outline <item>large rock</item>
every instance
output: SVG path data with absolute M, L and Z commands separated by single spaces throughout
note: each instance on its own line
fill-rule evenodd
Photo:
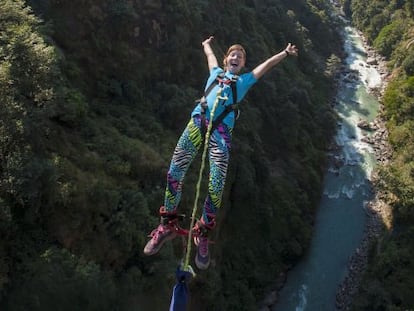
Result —
M 368 65 L 378 65 L 378 61 L 377 59 L 373 57 L 369 57 L 366 62 Z

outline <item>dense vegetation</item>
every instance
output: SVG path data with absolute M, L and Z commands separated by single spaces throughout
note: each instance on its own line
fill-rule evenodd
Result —
M 355 26 L 364 32 L 367 38 L 376 49 L 387 58 L 392 75 L 383 99 L 385 117 L 393 152 L 391 163 L 380 170 L 381 190 L 387 195 L 387 199 L 393 211 L 393 227 L 384 234 L 372 250 L 369 267 L 362 285 L 360 294 L 354 305 L 354 310 L 412 310 L 414 306 L 414 244 L 413 240 L 414 228 L 414 116 L 414 1 L 352 0 L 344 4 Z
M 182 253 L 179 240 L 165 247 L 157 257 L 145 258 L 142 253 L 147 234 L 158 222 L 157 210 L 163 200 L 165 173 L 177 138 L 186 123 L 195 98 L 201 93 L 208 69 L 199 43 L 208 35 L 215 34 L 214 48 L 220 58 L 227 45 L 238 41 L 247 49 L 249 68 L 282 49 L 289 41 L 298 44 L 300 57 L 287 60 L 262 79 L 243 103 L 242 114 L 237 124 L 224 204 L 215 238 L 213 267 L 202 273 L 191 283 L 192 303 L 199 306 L 193 310 L 252 310 L 280 273 L 297 261 L 307 247 L 312 234 L 312 219 L 319 199 L 326 149 L 335 130 L 335 117 L 330 107 L 335 71 L 341 43 L 324 1 L 316 0 L 207 1 L 45 0 L 1 0 L 0 5 L 0 226 L 0 310 L 138 310 L 166 310 L 174 280 L 174 271 Z M 199 167 L 196 163 L 188 176 L 181 210 L 186 213 L 193 200 L 195 172 Z M 409 210 L 409 206 L 401 206 L 401 212 Z

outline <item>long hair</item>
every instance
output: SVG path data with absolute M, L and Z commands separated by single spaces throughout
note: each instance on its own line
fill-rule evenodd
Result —
M 242 45 L 238 44 L 233 44 L 235 45 L 230 46 L 226 53 L 224 57 L 223 62 L 224 69 L 228 68 L 227 67 L 227 58 L 231 52 L 237 50 L 237 51 L 241 51 L 244 57 L 245 60 L 246 58 L 246 52 Z

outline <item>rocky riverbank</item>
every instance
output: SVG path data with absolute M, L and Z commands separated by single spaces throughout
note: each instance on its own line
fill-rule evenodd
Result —
M 362 276 L 368 265 L 368 253 L 372 245 L 380 235 L 385 226 L 389 226 L 388 221 L 390 218 L 390 212 L 389 208 L 383 199 L 383 195 L 375 187 L 377 180 L 375 172 L 371 178 L 375 194 L 374 199 L 366 204 L 365 208 L 368 217 L 363 240 L 349 260 L 349 269 L 348 274 L 338 289 L 336 297 L 336 308 L 340 311 L 350 310 L 353 299 L 358 292 Z M 378 97 L 380 104 L 380 111 L 375 121 L 370 124 L 358 124 L 361 128 L 374 132 L 371 137 L 365 136 L 362 140 L 372 145 L 379 165 L 384 165 L 389 161 L 392 151 L 388 143 L 388 134 L 383 117 L 383 108 L 381 102 L 381 98 L 386 87 L 389 77 L 385 60 L 364 42 L 367 53 L 367 64 L 371 66 L 375 66 L 380 73 L 383 81 L 380 88 L 370 89 L 371 93 Z

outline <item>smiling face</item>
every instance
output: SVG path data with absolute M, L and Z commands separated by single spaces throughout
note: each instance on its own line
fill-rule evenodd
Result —
M 238 74 L 245 65 L 246 58 L 246 54 L 244 48 L 240 45 L 236 44 L 236 45 L 231 46 L 227 52 L 225 57 L 223 61 L 224 66 L 226 70 L 233 74 Z

